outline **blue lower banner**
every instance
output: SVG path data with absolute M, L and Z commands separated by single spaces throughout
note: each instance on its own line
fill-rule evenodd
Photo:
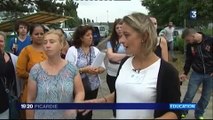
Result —
M 182 103 L 175 104 L 171 104 L 153 103 L 115 103 L 117 104 L 113 103 L 22 103 L 17 105 L 18 109 L 55 109 L 139 109 L 153 109 L 166 110 L 170 109 L 177 110 L 186 110 L 195 109 L 196 104 L 194 103 L 186 103 L 182 104 Z

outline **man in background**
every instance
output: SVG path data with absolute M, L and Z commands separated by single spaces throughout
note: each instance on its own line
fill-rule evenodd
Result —
M 9 47 L 12 53 L 18 56 L 23 48 L 26 47 L 26 46 L 31 44 L 31 40 L 29 35 L 27 35 L 27 34 L 29 30 L 29 26 L 26 22 L 22 21 L 18 21 L 15 25 L 15 30 L 17 35 L 14 35 L 16 36 L 10 39 Z
M 183 31 L 182 38 L 186 41 L 187 45 L 186 54 L 186 58 L 184 68 L 184 73 L 180 76 L 180 80 L 182 81 L 187 80 L 187 74 L 189 73 L 191 66 L 193 71 L 192 72 L 189 81 L 187 91 L 184 98 L 182 102 L 185 103 L 192 103 L 192 101 L 198 89 L 201 84 L 203 85 L 202 88 L 201 97 L 196 105 L 195 113 L 195 118 L 198 119 L 204 119 L 203 116 L 204 112 L 207 107 L 212 93 L 213 83 L 213 38 L 207 36 L 202 33 L 195 31 L 197 30 L 191 29 L 187 29 Z M 183 110 L 182 113 L 181 118 L 185 118 L 188 112 L 187 110 Z
M 174 40 L 173 36 L 174 30 L 173 22 L 170 21 L 167 27 L 166 27 L 162 30 L 160 31 L 159 36 L 165 36 L 163 37 L 167 40 L 167 44 L 169 48 L 169 52 L 172 58 L 173 63 L 174 62 L 178 59 L 175 57 L 174 50 Z

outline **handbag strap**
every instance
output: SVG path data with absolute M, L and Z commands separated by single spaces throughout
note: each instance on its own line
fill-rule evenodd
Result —
M 92 63 L 91 57 L 92 53 L 91 51 L 92 51 L 90 46 L 89 51 L 89 62 L 87 62 L 87 65 L 91 65 Z M 87 78 L 88 76 L 88 74 L 86 73 L 84 73 Z
M 92 49 L 91 51 L 92 48 L 90 46 L 89 53 L 90 55 L 89 60 L 89 64 L 87 62 L 87 65 L 90 65 L 92 64 L 91 56 L 92 54 Z
M 86 58 L 87 62 L 87 66 L 92 64 L 92 47 L 90 45 L 89 51 L 88 55 L 89 53 L 89 61 L 88 58 Z M 77 51 L 77 58 L 78 58 L 79 58 L 80 52 L 80 48 L 78 48 Z M 87 73 L 84 73 L 86 77 L 87 75 L 88 77 Z M 76 59 L 78 60 L 79 60 L 79 59 Z
M 6 93 L 8 93 L 12 91 L 12 88 L 14 84 L 14 81 L 11 83 L 10 88 L 7 88 L 7 80 L 4 76 L 3 78 L 0 78 L 3 85 Z
M 4 88 L 6 93 L 8 93 L 8 90 L 6 84 L 6 80 L 5 79 L 7 78 L 2 77 L 0 78 Z M 4 82 L 3 80 L 4 78 Z

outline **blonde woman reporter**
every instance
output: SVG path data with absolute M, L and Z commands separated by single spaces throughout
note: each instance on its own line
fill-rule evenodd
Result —
M 156 42 L 157 36 L 156 30 L 152 22 L 149 17 L 141 13 L 134 13 L 123 17 L 123 33 L 126 39 L 122 41 L 126 49 L 127 54 L 132 54 L 133 56 L 122 60 L 116 81 L 115 86 L 115 92 L 109 95 L 102 98 L 91 100 L 85 102 L 105 103 L 103 102 L 114 103 L 112 102 L 121 103 L 176 103 L 180 103 L 180 90 L 178 74 L 177 70 L 173 66 L 157 56 L 154 52 L 156 46 L 157 40 Z M 116 109 L 116 118 L 121 119 L 152 119 L 156 118 L 163 119 L 176 119 L 181 117 L 179 111 L 171 110 L 145 110 L 122 110 Z

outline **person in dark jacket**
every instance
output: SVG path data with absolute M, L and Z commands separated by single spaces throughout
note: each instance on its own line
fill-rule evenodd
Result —
M 182 38 L 186 41 L 187 45 L 186 53 L 186 57 L 184 69 L 184 73 L 180 75 L 180 80 L 182 81 L 187 80 L 187 74 L 189 73 L 191 66 L 193 71 L 192 72 L 189 80 L 188 87 L 187 91 L 184 98 L 182 102 L 185 103 L 191 103 L 200 85 L 203 84 L 202 89 L 201 97 L 196 106 L 195 113 L 195 118 L 198 119 L 203 119 L 203 115 L 208 104 L 212 93 L 213 71 L 213 38 L 207 36 L 202 33 L 198 32 L 192 28 L 188 28 L 183 31 Z M 187 116 L 188 111 L 183 111 L 181 117 L 183 118 Z
M 160 103 L 167 103 L 165 104 L 174 103 L 180 103 L 180 83 L 177 70 L 170 64 L 157 56 L 154 52 L 156 45 L 157 34 L 154 25 L 148 16 L 141 13 L 134 13 L 123 17 L 123 26 L 122 27 L 123 33 L 125 37 L 122 41 L 126 49 L 127 54 L 134 55 L 127 58 L 125 62 L 121 62 L 115 85 L 115 90 L 116 91 L 105 97 L 89 101 L 88 102 L 105 103 L 103 102 L 112 103 Z M 179 112 L 174 110 L 169 109 L 163 110 L 146 110 L 148 109 L 138 110 L 133 109 L 131 110 L 127 109 L 123 110 L 116 109 L 116 118 L 121 119 L 175 119 L 179 118 Z
M 13 54 L 4 50 L 6 41 L 6 35 L 4 32 L 0 31 L 0 68 L 1 66 L 0 73 L 0 99 L 1 97 L 0 104 L 0 119 L 19 119 L 19 115 L 15 116 L 15 115 L 14 111 L 10 109 L 12 104 L 10 104 L 10 100 L 8 96 L 9 95 L 16 97 L 19 97 L 20 95 L 20 81 L 18 78 L 17 80 L 16 71 L 15 65 L 16 67 L 17 56 L 16 56 Z M 17 106 L 12 106 L 15 107 Z

